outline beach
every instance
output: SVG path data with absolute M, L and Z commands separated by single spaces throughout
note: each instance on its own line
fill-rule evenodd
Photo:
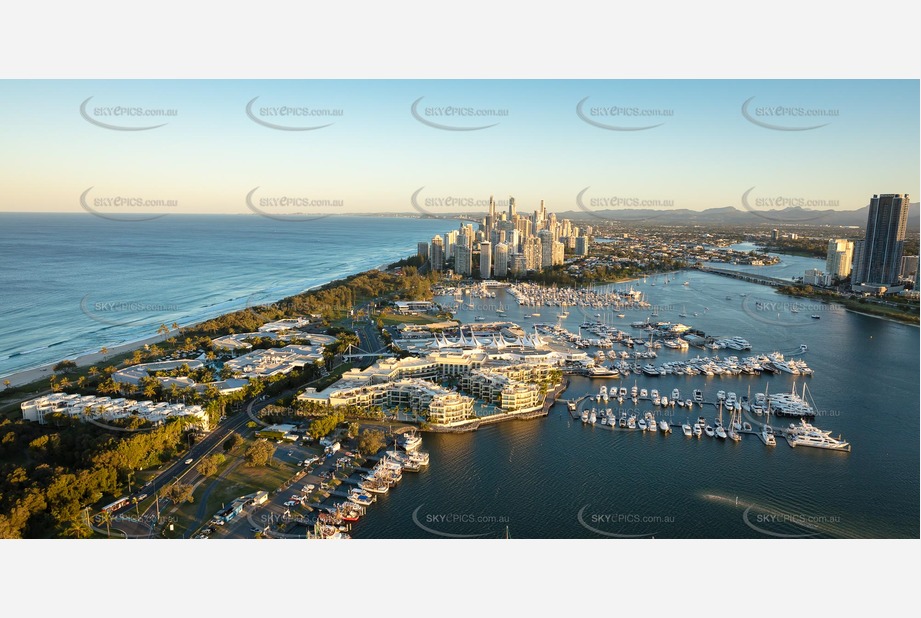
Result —
M 105 364 L 106 360 L 123 353 L 132 351 L 143 346 L 158 343 L 174 335 L 176 331 L 166 334 L 161 334 L 141 340 L 110 347 L 105 355 L 99 352 L 85 354 L 72 359 L 78 367 L 101 366 Z M 34 368 L 21 371 L 8 375 L 0 376 L 0 383 L 10 380 L 10 387 L 23 386 L 50 377 L 53 373 L 53 367 L 64 358 L 58 361 Z

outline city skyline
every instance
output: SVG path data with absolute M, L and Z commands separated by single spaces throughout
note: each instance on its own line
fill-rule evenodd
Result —
M 868 205 L 867 196 L 882 192 L 918 194 L 918 80 L 45 80 L 10 80 L 0 109 L 16 121 L 5 125 L 2 180 L 9 190 L 0 212 L 84 212 L 81 202 L 103 209 L 116 197 L 136 201 L 119 212 L 247 214 L 301 212 L 356 214 L 484 212 L 488 195 L 516 197 L 520 212 L 533 212 L 541 200 L 554 212 L 645 207 L 699 211 L 729 206 L 756 211 L 799 206 L 848 212 Z M 878 156 L 880 137 L 887 139 L 886 157 Z M 299 206 L 277 207 L 285 197 Z

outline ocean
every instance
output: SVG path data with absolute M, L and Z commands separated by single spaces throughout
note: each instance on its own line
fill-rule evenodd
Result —
M 0 213 L 0 315 L 0 376 L 157 335 L 159 325 L 188 325 L 237 309 L 273 301 L 331 281 L 415 255 L 417 243 L 456 227 L 453 221 L 409 218 L 358 217 L 330 217 L 309 221 L 284 221 L 256 216 L 182 215 L 135 221 L 117 221 L 84 214 L 54 214 Z

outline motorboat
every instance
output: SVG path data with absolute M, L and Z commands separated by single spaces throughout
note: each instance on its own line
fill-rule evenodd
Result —
M 850 444 L 839 436 L 839 438 L 834 438 L 830 436 L 831 431 L 822 430 L 807 422 L 801 418 L 799 424 L 790 423 L 787 435 L 788 441 L 792 447 L 801 446 L 820 448 L 831 450 L 836 450 L 850 452 Z
M 714 437 L 715 433 L 713 427 L 708 424 L 704 427 L 704 433 L 709 437 Z
M 692 430 L 691 425 L 687 422 L 686 422 L 682 424 L 682 430 L 684 434 L 684 435 L 690 437 L 692 434 Z
M 664 433 L 669 433 L 671 432 L 671 428 L 667 421 L 663 420 L 662 420 L 660 421 L 659 422 L 659 429 Z

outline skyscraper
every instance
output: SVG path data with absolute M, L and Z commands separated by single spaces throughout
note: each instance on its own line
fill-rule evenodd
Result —
M 580 236 L 576 238 L 575 247 L 575 253 L 580 256 L 587 256 L 588 254 L 589 238 L 586 236 Z
M 479 265 L 481 278 L 486 279 L 490 279 L 492 268 L 492 254 L 491 256 L 492 246 L 490 242 L 481 242 L 479 246 L 480 250 L 480 261 Z
M 829 241 L 828 246 L 826 264 L 826 273 L 833 278 L 844 279 L 850 275 L 852 266 L 854 247 L 854 243 L 845 239 L 834 239 Z
M 417 243 L 417 256 L 422 258 L 425 262 L 429 259 L 429 251 L 428 242 L 422 241 Z
M 553 264 L 553 233 L 549 230 L 541 230 L 538 234 L 541 244 L 541 252 L 540 269 L 550 268 Z
M 437 235 L 433 237 L 430 248 L 430 258 L 432 271 L 440 271 L 443 269 L 444 261 L 444 243 L 441 237 Z
M 873 196 L 870 203 L 865 237 L 859 263 L 855 260 L 852 282 L 854 286 L 865 284 L 889 286 L 897 282 L 907 229 L 909 194 L 880 194 Z
M 541 269 L 542 251 L 541 241 L 538 237 L 532 236 L 525 240 L 524 246 L 525 266 L 526 270 L 534 270 L 536 271 Z
M 457 274 L 465 276 L 470 276 L 472 273 L 472 249 L 465 243 L 459 241 L 455 248 L 455 265 L 454 269 Z M 460 238 L 465 237 L 462 234 Z
M 509 259 L 508 245 L 501 243 L 495 246 L 494 273 L 495 277 L 506 277 L 508 272 L 508 257 Z

